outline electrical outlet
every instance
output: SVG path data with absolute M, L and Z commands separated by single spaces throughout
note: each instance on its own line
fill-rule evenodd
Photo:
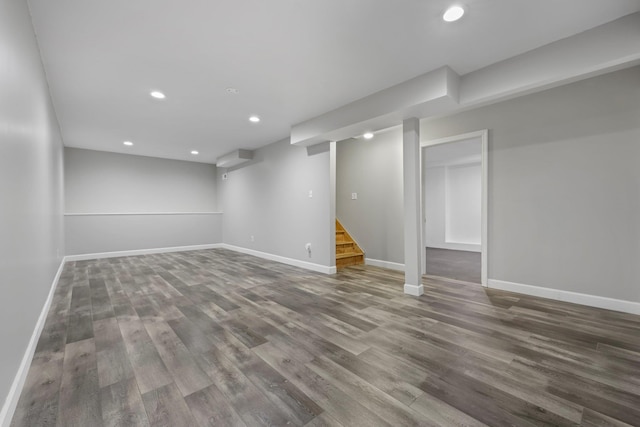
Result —
M 357 200 L 358 196 L 359 195 L 355 192 L 351 193 L 351 199 L 353 200 Z
M 313 197 L 313 193 L 312 190 L 309 190 L 308 195 L 309 198 L 312 198 Z
M 306 243 L 305 246 L 305 248 L 308 254 L 308 257 L 311 258 L 312 256 L 311 247 L 311 243 Z
M 250 241 L 253 242 L 255 242 L 255 238 L 254 235 L 251 235 L 250 237 Z

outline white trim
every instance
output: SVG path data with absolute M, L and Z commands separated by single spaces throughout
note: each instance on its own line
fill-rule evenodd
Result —
M 0 412 L 0 427 L 9 427 L 14 414 L 34 356 L 40 336 L 44 327 L 49 310 L 61 275 L 66 261 L 66 256 L 61 261 L 61 262 L 53 281 L 30 340 L 27 347 L 2 408 Z
M 445 242 L 441 244 L 435 244 L 427 243 L 425 247 L 440 249 L 462 251 L 482 253 L 482 248 L 480 244 L 471 244 L 452 242 Z
M 327 274 L 335 274 L 337 270 L 335 266 L 331 267 L 276 255 L 231 245 L 220 243 L 214 244 L 198 245 L 174 247 L 133 250 L 86 254 L 70 255 L 65 257 L 66 261 L 77 261 L 106 258 L 133 256 L 162 253 L 189 251 L 222 248 L 251 255 L 261 258 L 270 260 L 302 268 Z
M 214 244 L 197 245 L 174 247 L 145 249 L 97 253 L 70 255 L 66 256 L 66 261 L 76 261 L 96 259 L 120 257 L 143 255 L 162 253 L 187 251 L 211 249 L 219 248 L 223 247 L 221 243 Z
M 487 287 L 488 285 L 488 260 L 489 256 L 488 241 L 488 224 L 489 220 L 488 207 L 488 190 L 489 186 L 488 175 L 488 167 L 489 159 L 488 155 L 489 133 L 488 129 L 480 131 L 482 140 L 481 147 L 481 192 L 482 190 L 481 199 L 481 282 L 482 286 Z
M 424 168 L 423 149 L 430 146 L 470 139 L 481 138 L 481 204 L 481 242 L 480 246 L 481 258 L 481 283 L 483 287 L 488 287 L 488 257 L 489 255 L 488 246 L 488 148 L 488 129 L 427 141 L 420 142 L 420 151 L 421 163 L 420 174 Z M 422 273 L 426 273 L 426 242 L 424 226 L 424 200 L 421 200 L 421 207 L 420 235 L 421 243 L 421 257 Z M 420 197 L 423 198 L 423 186 L 424 177 L 420 178 Z
M 640 315 L 640 302 L 634 302 L 587 294 L 542 287 L 522 284 L 494 279 L 489 279 L 489 288 L 515 292 L 545 298 L 611 310 Z
M 112 212 L 110 213 L 64 213 L 64 216 L 127 216 L 144 215 L 142 216 L 151 215 L 222 215 L 224 212 Z
M 404 286 L 404 293 L 410 295 L 416 296 L 420 296 L 424 294 L 424 286 L 421 284 L 416 286 L 416 285 L 409 284 L 405 283 Z
M 258 251 L 250 249 L 227 244 L 221 244 L 220 247 L 226 249 L 254 256 L 265 259 L 282 263 L 326 274 L 335 274 L 337 270 L 335 266 L 327 266 L 295 259 Z
M 377 267 L 390 269 L 404 272 L 405 268 L 404 264 L 387 261 L 368 258 L 365 258 L 365 264 Z

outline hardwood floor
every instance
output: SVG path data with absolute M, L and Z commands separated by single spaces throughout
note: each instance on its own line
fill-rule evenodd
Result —
M 477 252 L 463 251 L 434 248 L 426 247 L 426 274 L 432 276 L 436 276 L 454 279 L 474 283 L 481 283 L 481 254 Z
M 331 277 L 225 250 L 208 250 L 67 263 L 61 277 L 12 425 L 17 426 L 269 426 L 273 425 L 324 426 L 498 426 L 569 425 L 602 426 L 640 425 L 640 317 L 493 290 L 453 280 L 424 279 L 425 295 L 418 298 L 402 295 L 403 274 L 371 267 L 350 267 Z

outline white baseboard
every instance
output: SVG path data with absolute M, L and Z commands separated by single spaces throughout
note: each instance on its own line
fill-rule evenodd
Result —
M 294 259 L 227 244 L 219 243 L 214 244 L 175 247 L 120 251 L 86 254 L 70 255 L 66 256 L 66 261 L 76 261 L 120 257 L 143 255 L 151 254 L 186 251 L 210 249 L 222 248 L 235 251 L 278 262 L 327 274 L 336 274 L 336 268 Z
M 450 242 L 445 242 L 440 244 L 433 244 L 427 243 L 425 247 L 440 249 L 455 250 L 462 251 L 477 252 L 481 252 L 482 245 L 477 244 L 470 244 Z
M 337 270 L 335 266 L 332 267 L 285 257 L 241 247 L 227 244 L 222 244 L 220 247 L 234 251 L 281 263 L 314 271 L 326 274 L 335 274 Z
M 390 269 L 404 272 L 405 268 L 404 264 L 387 261 L 368 258 L 365 258 L 365 264 L 377 267 Z
M 422 284 L 418 285 L 414 285 L 405 283 L 404 286 L 404 293 L 410 295 L 416 296 L 420 296 L 424 294 L 424 287 Z
M 63 270 L 67 258 L 63 258 L 55 276 L 41 312 L 17 372 L 1 410 L 0 411 L 0 427 L 9 427 L 18 403 L 33 357 L 49 311 L 58 282 Z
M 488 284 L 489 288 L 497 289 L 557 300 L 567 302 L 633 314 L 640 314 L 640 303 L 587 294 L 541 287 L 516 283 L 493 279 L 489 279 Z
M 224 246 L 220 243 L 215 244 L 197 245 L 174 247 L 145 249 L 135 250 L 119 251 L 99 253 L 86 254 L 70 255 L 66 256 L 66 261 L 76 261 L 96 259 L 132 256 L 152 254 L 163 253 L 186 251 L 210 249 L 220 248 Z

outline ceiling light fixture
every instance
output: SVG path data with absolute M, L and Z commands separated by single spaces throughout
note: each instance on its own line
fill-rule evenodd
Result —
M 226 87 L 226 92 L 233 94 L 238 94 L 239 92 L 240 91 L 236 88 L 232 87 L 228 87 L 227 89 Z
M 363 138 L 368 139 L 372 139 L 374 136 L 374 134 L 370 132 L 366 132 L 368 133 L 363 134 Z
M 451 7 L 447 9 L 443 15 L 443 20 L 447 22 L 453 22 L 458 20 L 464 15 L 465 11 L 461 6 L 451 6 Z
M 252 123 L 256 123 L 260 122 L 261 119 L 257 116 L 254 115 L 249 117 L 249 121 L 254 122 Z
M 166 98 L 165 94 L 159 91 L 153 91 L 149 93 L 151 96 L 157 99 L 164 99 Z
M 122 143 L 126 146 L 131 146 L 134 144 L 130 141 L 125 141 Z
M 191 153 L 193 155 L 197 155 L 200 153 L 196 150 L 192 150 Z

